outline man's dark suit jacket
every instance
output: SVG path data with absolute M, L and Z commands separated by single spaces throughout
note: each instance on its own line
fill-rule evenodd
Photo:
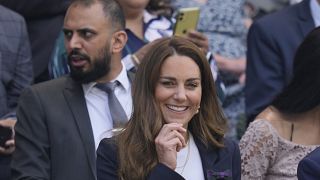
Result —
M 247 40 L 248 44 L 245 95 L 246 101 L 246 112 L 249 123 L 267 106 L 269 105 L 274 98 L 290 80 L 292 76 L 293 60 L 296 50 L 299 45 L 308 32 L 310 32 L 315 26 L 311 13 L 310 6 L 310 0 L 305 0 L 300 3 L 284 9 L 276 13 L 265 16 L 253 23 L 249 31 Z
M 63 180 L 95 180 L 96 170 L 96 165 L 95 161 L 96 157 L 93 133 L 89 116 L 87 109 L 82 86 L 74 81 L 68 76 L 35 85 L 25 91 L 21 96 L 17 112 L 17 116 L 18 120 L 15 128 L 16 132 L 15 136 L 16 144 L 16 149 L 13 155 L 12 166 L 12 174 L 14 180 L 23 179 Z
M 297 172 L 299 180 L 319 180 L 320 178 L 320 147 L 318 147 L 308 155 L 300 161 Z
M 35 77 L 35 82 L 39 82 L 44 81 L 49 79 L 48 72 L 48 63 L 51 58 L 55 44 L 55 43 L 62 28 L 65 13 L 70 3 L 70 0 L 0 0 L 0 4 L 9 8 L 17 12 L 23 16 L 27 22 L 27 26 L 30 40 L 31 43 L 33 68 Z
M 230 140 L 225 139 L 225 148 L 220 149 L 208 148 L 198 139 L 195 136 L 194 139 L 196 144 L 201 158 L 204 176 L 206 180 L 219 179 L 217 174 L 222 174 L 226 171 L 227 176 L 223 176 L 226 178 L 224 179 L 241 180 L 241 175 L 240 152 L 237 144 Z M 117 148 L 114 139 L 106 139 L 101 140 L 97 152 L 97 176 L 98 180 L 118 180 L 117 169 L 118 169 L 118 165 Z M 148 176 L 147 180 L 183 180 L 184 178 L 174 171 L 165 165 L 159 163 L 151 172 Z

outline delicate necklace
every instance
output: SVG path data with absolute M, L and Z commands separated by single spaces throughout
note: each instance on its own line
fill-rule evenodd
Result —
M 187 156 L 185 161 L 182 166 L 176 167 L 177 168 L 175 169 L 182 168 L 181 172 L 178 174 L 182 175 L 186 166 L 189 159 L 190 153 L 190 136 L 189 139 L 187 143 Z
M 293 138 L 294 126 L 293 122 L 291 125 L 291 131 L 290 140 L 292 143 Z

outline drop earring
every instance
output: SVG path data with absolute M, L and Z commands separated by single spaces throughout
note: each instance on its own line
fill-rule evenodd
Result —
M 200 106 L 198 106 L 198 107 L 195 114 L 199 113 Z

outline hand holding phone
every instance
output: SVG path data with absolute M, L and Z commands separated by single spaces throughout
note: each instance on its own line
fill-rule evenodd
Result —
M 183 8 L 179 9 L 176 18 L 176 22 L 174 28 L 174 35 L 186 35 L 189 30 L 196 30 L 198 22 L 200 10 L 198 7 L 193 7 L 191 8 Z
M 5 144 L 8 140 L 12 139 L 12 137 L 13 133 L 11 128 L 9 127 L 0 126 L 0 145 L 1 147 L 5 147 L 6 146 Z

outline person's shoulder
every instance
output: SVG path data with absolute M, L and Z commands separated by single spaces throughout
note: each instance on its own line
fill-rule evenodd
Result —
M 68 76 L 62 76 L 62 77 L 54 79 L 53 79 L 46 81 L 41 82 L 33 85 L 34 89 L 35 88 L 50 86 L 61 86 L 61 85 L 66 83 L 67 81 L 71 81 L 71 78 Z
M 117 148 L 117 144 L 115 138 L 105 138 L 101 140 L 99 144 L 99 148 L 100 146 L 102 147 L 110 149 L 115 149 Z
M 274 149 L 278 147 L 278 145 L 280 138 L 279 134 L 269 121 L 268 121 L 264 119 L 257 119 L 250 123 L 250 124 L 245 133 L 242 137 L 239 143 L 240 151 L 246 151 L 251 150 L 250 147 L 258 147 L 261 149 Z M 254 150 L 255 151 L 258 149 Z
M 0 21 L 4 21 L 8 22 L 13 21 L 13 22 L 16 21 L 24 21 L 24 18 L 19 14 L 12 10 L 8 9 L 8 8 L 1 5 L 0 6 Z
M 264 119 L 257 119 L 252 122 L 249 125 L 245 133 L 242 137 L 239 143 L 240 147 L 241 150 L 245 148 L 249 144 L 256 144 L 263 143 L 264 145 L 277 146 L 279 138 L 278 132 L 276 130 L 270 122 Z
M 223 151 L 225 151 L 232 154 L 235 152 L 238 152 L 239 151 L 239 147 L 237 142 L 229 138 L 224 138 L 224 148 L 220 149 Z
M 32 91 L 43 92 L 48 92 L 46 93 L 53 92 L 57 92 L 69 86 L 70 86 L 71 88 L 72 84 L 76 84 L 70 77 L 70 76 L 66 75 L 68 76 L 63 76 L 59 78 L 46 81 L 32 85 L 30 88 Z
M 254 121 L 250 123 L 247 129 L 247 131 L 248 131 L 256 135 L 260 135 L 269 136 L 271 134 L 276 134 L 276 130 L 273 125 L 269 120 L 263 119 L 255 119 Z
M 307 158 L 312 160 L 317 163 L 320 168 L 320 147 L 318 147 L 309 154 L 305 157 L 305 159 Z
M 278 28 L 282 28 L 286 26 L 284 25 L 292 22 L 295 22 L 295 20 L 298 16 L 298 8 L 300 8 L 301 4 L 297 4 L 285 8 L 281 10 L 268 14 L 256 20 L 252 25 L 254 27 L 262 27 L 271 26 L 277 29 Z M 267 29 L 272 30 L 270 27 Z
M 100 141 L 97 151 L 97 155 L 103 157 L 108 157 L 115 160 L 116 158 L 115 154 L 117 154 L 117 144 L 115 138 L 105 138 Z
M 235 153 L 236 154 L 240 157 L 240 152 L 238 144 L 235 140 L 225 137 L 222 142 L 223 142 L 223 147 L 216 147 L 210 146 L 214 148 L 211 149 L 210 147 L 209 149 L 213 150 L 212 152 L 216 153 L 217 155 L 223 159 L 229 159 L 233 157 Z
M 297 175 L 299 179 L 309 179 L 307 180 L 319 179 L 320 175 L 320 147 L 317 148 L 305 157 L 299 162 L 297 171 Z

